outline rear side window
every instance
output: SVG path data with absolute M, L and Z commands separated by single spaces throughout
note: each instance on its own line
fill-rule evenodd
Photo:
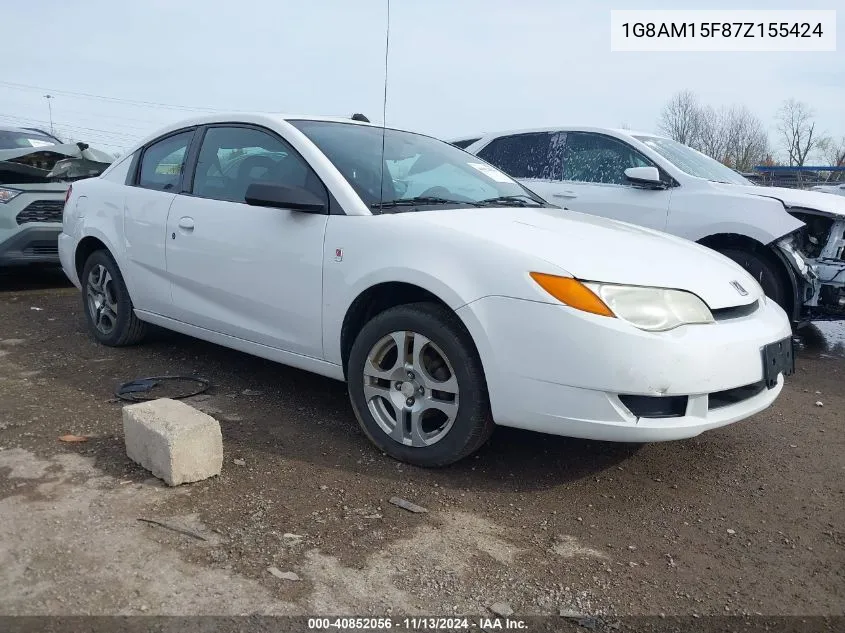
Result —
M 563 134 L 542 132 L 521 134 L 502 137 L 494 140 L 478 152 L 478 156 L 489 162 L 514 178 L 549 179 L 558 181 L 561 177 L 562 169 L 561 164 L 563 140 Z
M 193 130 L 168 137 L 147 147 L 143 154 L 138 184 L 141 187 L 160 191 L 177 192 L 180 184 L 188 147 L 193 137 Z

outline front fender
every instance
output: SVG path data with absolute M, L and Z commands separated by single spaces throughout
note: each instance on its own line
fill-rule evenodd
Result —
M 705 238 L 719 234 L 732 234 L 745 236 L 765 245 L 769 244 L 803 227 L 804 223 L 790 215 L 779 200 L 771 198 L 741 193 L 733 194 L 708 191 L 683 191 L 683 187 L 673 193 L 667 228 L 667 232 L 698 242 Z
M 340 364 L 342 360 L 341 329 L 347 312 L 357 297 L 370 288 L 379 284 L 395 282 L 416 286 L 436 296 L 453 310 L 485 296 L 495 295 L 514 296 L 531 300 L 545 300 L 544 291 L 530 280 L 528 273 L 533 270 L 541 270 L 556 274 L 567 273 L 532 256 L 514 252 L 483 240 L 468 239 L 462 232 L 406 221 L 413 216 L 331 216 L 327 225 L 324 252 L 323 277 L 323 330 L 324 352 L 327 361 Z

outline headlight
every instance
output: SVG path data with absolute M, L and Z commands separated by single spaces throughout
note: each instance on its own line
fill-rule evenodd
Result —
M 671 289 L 615 285 L 611 284 L 585 283 L 584 285 L 597 294 L 616 316 L 643 330 L 652 331 L 666 331 L 685 324 L 705 324 L 714 322 L 712 314 L 707 305 L 697 296 L 689 292 Z
M 649 331 L 662 331 L 669 330 L 684 324 L 700 324 L 714 322 L 713 316 L 706 304 L 694 294 L 680 290 L 587 282 L 561 276 L 532 272 L 529 276 L 548 293 L 563 303 L 577 309 L 602 316 L 617 317 L 641 329 Z
M 22 193 L 22 191 L 14 189 L 4 187 L 0 187 L 0 204 L 4 204 L 10 201 Z

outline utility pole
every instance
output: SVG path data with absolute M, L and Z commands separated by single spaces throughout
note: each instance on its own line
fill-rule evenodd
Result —
M 47 100 L 49 112 L 50 128 L 50 134 L 52 135 L 54 134 L 52 114 L 51 99 L 55 98 L 51 94 L 47 94 L 43 96 Z

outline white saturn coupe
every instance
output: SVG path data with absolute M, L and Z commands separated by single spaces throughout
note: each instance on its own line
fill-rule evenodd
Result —
M 459 460 L 481 447 L 497 424 L 574 437 L 639 442 L 686 438 L 754 415 L 774 402 L 794 364 L 789 318 L 742 267 L 710 249 L 649 229 L 552 207 L 498 169 L 451 145 L 428 136 L 341 119 L 236 114 L 196 118 L 167 128 L 137 147 L 98 177 L 74 183 L 66 201 L 59 251 L 65 272 L 80 290 L 91 334 L 104 345 L 119 346 L 140 342 L 149 323 L 347 382 L 352 406 L 364 432 L 381 450 L 398 459 L 424 466 L 440 466 Z

